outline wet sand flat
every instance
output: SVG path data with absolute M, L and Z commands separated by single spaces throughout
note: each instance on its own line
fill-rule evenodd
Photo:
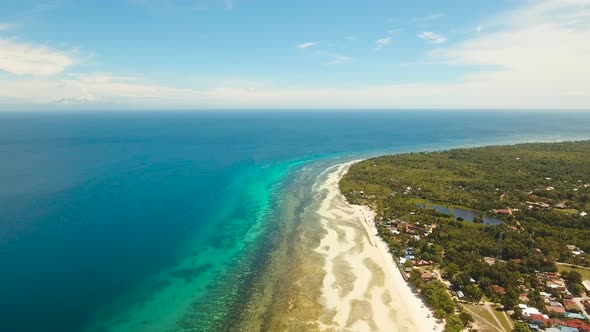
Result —
M 325 272 L 319 301 L 325 310 L 319 320 L 321 330 L 348 331 L 425 331 L 442 330 L 442 326 L 437 325 L 428 309 L 424 308 L 420 299 L 413 294 L 404 280 L 382 240 L 377 236 L 373 221 L 374 215 L 368 207 L 349 205 L 339 190 L 338 181 L 346 172 L 351 163 L 331 167 L 326 171 L 325 180 L 317 185 L 318 194 L 324 195 L 317 213 L 325 233 L 316 251 L 324 257 L 323 268 Z

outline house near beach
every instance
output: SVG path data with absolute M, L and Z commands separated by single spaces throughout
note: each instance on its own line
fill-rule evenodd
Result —
M 494 213 L 506 215 L 512 215 L 512 209 L 508 208 L 506 209 L 496 209 L 492 210 Z
M 553 306 L 549 305 L 545 307 L 545 308 L 547 312 L 559 315 L 565 315 L 566 311 L 564 307 L 562 306 Z
M 560 332 L 578 332 L 580 331 L 576 328 L 573 328 L 565 326 L 559 326 L 558 330 L 557 328 L 556 330 Z M 546 331 L 548 331 L 547 329 Z
M 500 294 L 504 294 L 506 293 L 505 288 L 502 287 L 498 285 L 493 285 L 489 287 L 496 293 Z
M 573 320 L 568 320 L 564 322 L 564 325 L 568 327 L 577 329 L 578 331 L 589 332 L 590 332 L 590 324 L 587 323 L 578 319 L 571 319 Z
M 528 207 L 531 208 L 534 206 L 538 207 L 539 208 L 550 208 L 550 205 L 548 203 L 544 202 L 538 202 L 526 201 L 525 203 L 530 206 Z
M 484 261 L 489 265 L 490 265 L 490 266 L 495 264 L 496 260 L 496 258 L 490 257 L 484 257 Z
M 568 319 L 574 319 L 585 320 L 588 318 L 584 315 L 579 313 L 567 312 L 566 311 L 565 317 Z
M 565 309 L 569 312 L 567 313 L 576 312 L 580 312 L 581 310 L 577 304 L 576 303 L 576 302 L 570 299 L 565 299 L 563 302 Z
M 553 207 L 560 209 L 566 209 L 569 207 L 564 203 L 560 203 L 558 204 L 557 204 Z
M 548 318 L 541 314 L 530 314 L 527 318 L 527 319 L 529 322 L 529 323 L 537 325 L 543 325 Z
M 431 261 L 423 260 L 419 260 L 417 261 L 416 261 L 415 265 L 418 266 L 429 266 L 433 264 L 433 262 Z
M 429 282 L 436 279 L 436 275 L 431 271 L 427 270 L 423 270 L 422 269 L 420 278 L 421 276 L 422 281 L 427 282 Z

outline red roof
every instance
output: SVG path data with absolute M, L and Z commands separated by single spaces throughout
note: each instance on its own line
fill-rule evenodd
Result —
M 566 311 L 564 307 L 556 306 L 547 306 L 545 307 L 548 312 L 563 313 L 564 315 Z
M 545 319 L 543 315 L 539 314 L 530 314 L 530 316 L 529 316 L 531 320 L 538 321 L 544 321 Z
M 578 328 L 579 330 L 590 331 L 590 324 L 584 322 L 578 319 L 571 319 L 573 320 L 569 320 L 565 321 L 565 325 L 569 327 Z
M 419 266 L 423 266 L 432 265 L 432 263 L 433 262 L 424 260 L 420 260 L 416 262 L 416 265 Z
M 505 294 L 506 292 L 504 288 L 498 285 L 492 285 L 491 288 L 494 292 L 502 294 Z
M 427 270 L 423 270 L 422 272 L 421 270 L 421 278 L 424 279 L 431 279 L 435 278 L 434 274 L 432 272 Z
M 576 303 L 573 300 L 569 299 L 565 299 L 564 301 L 564 305 L 567 310 L 570 311 L 580 311 L 580 309 Z

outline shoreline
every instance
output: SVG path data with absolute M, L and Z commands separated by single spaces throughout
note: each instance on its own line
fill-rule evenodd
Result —
M 412 321 L 417 322 L 423 322 L 420 326 L 426 328 L 430 331 L 444 331 L 444 322 L 439 324 L 432 311 L 426 305 L 420 296 L 412 291 L 409 283 L 404 278 L 400 269 L 389 252 L 387 245 L 379 235 L 376 227 L 374 223 L 374 219 L 375 213 L 368 206 L 352 205 L 358 208 L 366 217 L 365 221 L 371 232 L 371 236 L 380 250 L 384 260 L 392 271 L 393 281 L 396 285 L 403 285 L 403 287 L 396 287 L 396 291 L 408 301 L 407 305 L 413 309 L 409 311 Z
M 325 273 L 319 301 L 325 310 L 318 322 L 322 330 L 343 330 L 366 331 L 384 330 L 393 331 L 443 331 L 444 325 L 438 324 L 432 313 L 424 304 L 418 295 L 413 293 L 390 254 L 385 243 L 377 234 L 377 230 L 374 224 L 374 212 L 367 206 L 353 205 L 347 202 L 338 185 L 340 179 L 357 160 L 330 167 L 323 172 L 324 179 L 318 183 L 317 192 L 324 195 L 317 213 L 325 233 L 315 251 L 324 257 L 323 269 Z

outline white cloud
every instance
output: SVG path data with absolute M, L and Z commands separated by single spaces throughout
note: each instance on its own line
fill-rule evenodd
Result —
M 392 44 L 392 38 L 390 37 L 386 37 L 378 39 L 375 41 L 375 45 L 376 45 L 374 49 L 375 51 L 379 51 L 388 46 Z
M 8 30 L 12 28 L 12 24 L 11 24 L 0 22 L 0 31 L 4 31 Z
M 33 107 L 56 107 L 91 108 L 97 105 L 116 108 L 120 105 L 130 108 L 143 108 L 152 109 L 164 106 L 176 108 L 229 108 L 233 107 L 244 108 L 270 108 L 285 104 L 292 108 L 303 107 L 343 107 L 347 108 L 370 107 L 381 107 L 395 103 L 401 105 L 410 106 L 415 99 L 425 93 L 434 93 L 444 95 L 444 90 L 437 87 L 424 87 L 419 85 L 371 87 L 360 87 L 343 89 L 333 88 L 282 87 L 270 84 L 254 85 L 250 83 L 240 86 L 235 84 L 214 86 L 201 89 L 187 89 L 173 88 L 147 82 L 145 80 L 96 74 L 98 75 L 65 75 L 61 78 L 51 77 L 43 77 L 31 78 L 21 77 L 16 80 L 0 79 L 0 106 L 9 102 L 16 104 L 25 102 Z
M 556 24 L 565 26 L 572 25 L 583 25 L 587 27 L 590 23 L 590 0 L 538 0 L 531 1 L 530 5 L 503 16 L 495 18 L 497 24 L 518 25 L 533 25 L 545 23 L 550 24 Z
M 448 48 L 433 51 L 431 57 L 441 60 L 453 65 L 482 66 L 479 70 L 465 77 L 464 84 L 491 104 L 504 103 L 509 104 L 561 108 L 575 107 L 590 109 L 590 97 L 584 93 L 564 94 L 563 91 L 578 92 L 590 91 L 590 67 L 587 62 L 590 57 L 590 20 L 577 20 L 590 14 L 590 0 L 546 0 L 534 2 L 530 5 L 498 17 L 488 22 L 495 27 L 494 32 L 480 33 L 473 38 Z
M 301 43 L 295 46 L 300 49 L 305 49 L 313 47 L 318 45 L 320 43 L 316 42 L 303 42 L 305 43 Z
M 69 55 L 61 51 L 52 49 L 48 47 L 19 42 L 9 39 L 4 39 L 0 38 L 0 69 L 9 73 L 20 75 L 53 75 L 62 72 L 68 67 L 75 63 L 74 59 Z
M 580 91 L 576 91 L 570 96 L 550 94 L 538 94 L 535 90 L 523 93 L 522 87 L 511 82 L 502 82 L 506 77 L 499 77 L 493 80 L 489 77 L 475 77 L 461 82 L 449 84 L 414 83 L 371 86 L 358 85 L 348 88 L 289 86 L 279 86 L 275 84 L 221 84 L 200 89 L 188 89 L 174 88 L 139 80 L 103 75 L 80 75 L 61 78 L 51 77 L 28 78 L 23 76 L 18 80 L 0 79 L 0 109 L 8 110 L 7 104 L 24 105 L 37 109 L 52 108 L 96 109 L 97 105 L 103 109 L 158 109 L 163 107 L 183 109 L 208 108 L 233 108 L 276 109 L 281 107 L 296 108 L 340 108 L 344 109 L 375 108 L 527 108 L 548 109 L 552 108 L 571 109 L 587 108 L 589 97 Z
M 436 44 L 441 44 L 446 42 L 446 37 L 442 35 L 433 32 L 427 31 L 429 32 L 423 32 L 418 35 L 419 38 Z
M 298 48 L 305 51 L 301 53 L 303 53 L 306 57 L 319 58 L 328 61 L 324 64 L 331 65 L 340 65 L 349 63 L 355 60 L 351 57 L 343 55 L 332 53 L 318 48 L 319 42 L 305 42 L 295 46 Z
M 354 59 L 352 57 L 340 55 L 330 54 L 331 55 L 327 55 L 332 58 L 327 64 L 330 65 L 338 65 L 345 64 L 353 62 Z
M 182 104 L 186 105 L 197 102 L 199 98 L 195 90 L 174 88 L 148 82 L 140 78 L 114 76 L 107 74 L 70 74 L 70 75 L 27 77 L 23 76 L 11 79 L 0 79 L 0 106 L 5 101 L 16 101 L 25 102 L 37 106 L 50 106 L 54 105 L 67 106 L 79 106 L 85 104 L 116 104 L 132 106 L 139 105 L 147 106 L 152 104 L 161 106 L 167 104 Z
M 445 17 L 446 15 L 443 13 L 435 13 L 433 14 L 432 14 L 425 16 L 414 18 L 413 21 L 418 22 L 427 22 L 437 20 Z
M 221 7 L 230 10 L 235 7 L 236 1 L 234 0 L 131 0 L 131 2 L 148 9 L 163 12 L 173 12 L 196 11 L 201 11 L 215 9 Z
M 566 91 L 562 94 L 573 96 L 583 96 L 587 94 L 587 92 L 585 91 L 578 90 L 574 90 L 572 91 Z
M 477 25 L 479 26 L 476 26 L 474 30 L 478 33 L 481 33 L 483 28 L 482 25 Z

